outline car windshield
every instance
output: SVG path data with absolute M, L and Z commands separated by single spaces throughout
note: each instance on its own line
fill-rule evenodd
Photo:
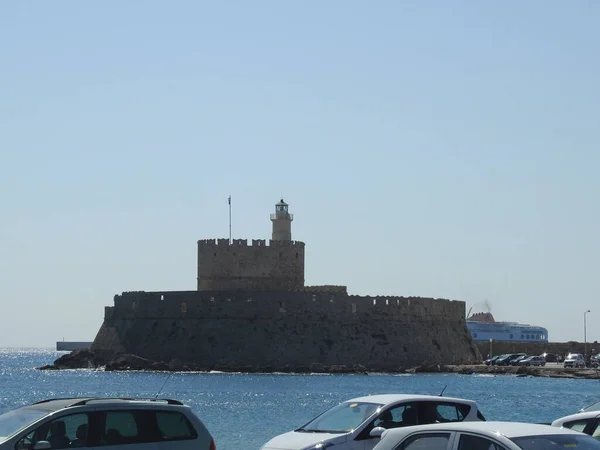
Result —
M 344 402 L 326 411 L 295 431 L 303 432 L 340 433 L 346 433 L 355 429 L 375 412 L 379 408 L 384 405 L 380 404 L 361 402 Z
M 517 444 L 521 449 L 526 450 L 572 449 L 577 450 L 600 450 L 600 442 L 592 437 L 583 433 L 579 435 L 570 434 L 542 435 L 514 438 L 510 439 Z
M 26 408 L 21 408 L 0 415 L 0 436 L 4 437 L 8 437 L 44 416 L 48 414 L 48 412 L 40 409 Z

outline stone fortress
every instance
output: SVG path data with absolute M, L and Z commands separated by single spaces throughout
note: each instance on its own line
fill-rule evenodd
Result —
M 271 215 L 272 237 L 270 241 L 258 239 L 205 239 L 198 241 L 197 291 L 125 292 L 114 297 L 114 306 L 106 307 L 104 321 L 92 345 L 92 349 L 130 354 L 156 361 L 169 362 L 196 370 L 271 372 L 350 371 L 393 371 L 424 364 L 467 364 L 479 362 L 481 357 L 466 326 L 464 302 L 433 298 L 349 295 L 346 286 L 304 286 L 305 243 L 292 240 L 291 227 L 293 217 L 282 198 Z

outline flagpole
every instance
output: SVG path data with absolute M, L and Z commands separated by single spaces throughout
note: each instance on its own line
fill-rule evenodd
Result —
M 229 241 L 230 245 L 232 243 L 231 232 L 231 197 L 230 195 L 228 199 L 229 209 Z

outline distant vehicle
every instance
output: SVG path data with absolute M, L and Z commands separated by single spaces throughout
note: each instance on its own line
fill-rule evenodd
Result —
M 485 360 L 484 363 L 486 365 L 494 365 L 496 361 L 504 355 L 497 355 L 493 357 Z
M 65 398 L 44 400 L 8 412 L 0 415 L 0 450 L 34 450 L 61 449 L 75 447 L 93 448 L 100 447 L 117 450 L 137 449 L 172 450 L 217 450 L 213 438 L 200 419 L 192 412 L 191 408 L 176 400 L 163 399 L 101 398 Z
M 496 450 L 548 450 L 555 449 L 600 450 L 600 441 L 582 433 L 564 428 L 553 427 L 548 425 L 514 422 L 463 422 L 461 423 L 439 423 L 421 426 L 387 430 L 374 450 Z
M 510 365 L 514 366 L 518 366 L 520 365 L 520 361 L 529 357 L 529 355 L 523 354 L 515 358 L 510 361 Z
M 529 356 L 527 357 L 518 361 L 519 366 L 545 366 L 546 362 L 545 358 L 542 356 Z
M 550 424 L 553 426 L 566 428 L 581 432 L 590 435 L 595 438 L 600 440 L 600 411 L 596 410 L 588 410 L 590 411 L 580 412 L 557 419 Z
M 398 394 L 383 394 L 355 398 L 334 406 L 295 430 L 276 436 L 262 446 L 261 450 L 285 449 L 290 450 L 314 450 L 325 449 L 331 446 L 336 450 L 372 450 L 379 441 L 379 437 L 389 428 L 403 427 L 408 428 L 421 424 L 430 424 L 439 421 L 447 422 L 486 421 L 475 402 L 470 400 L 455 398 L 426 395 Z
M 583 368 L 586 366 L 584 357 L 582 354 L 574 353 L 570 353 L 565 359 L 563 363 L 565 369 L 566 368 Z
M 516 353 L 512 354 L 507 354 L 502 356 L 502 357 L 495 361 L 495 365 L 503 366 L 507 366 L 511 365 L 514 360 L 523 356 L 527 356 L 526 354 L 522 353 Z

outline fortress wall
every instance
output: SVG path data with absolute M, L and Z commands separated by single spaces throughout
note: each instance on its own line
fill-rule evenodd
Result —
M 458 364 L 476 362 L 481 358 L 466 328 L 464 302 L 421 298 L 348 296 L 342 292 L 226 292 L 215 291 L 159 292 L 133 292 L 115 296 L 115 307 L 107 309 L 103 328 L 94 342 L 93 348 L 124 348 L 127 352 L 151 359 L 169 361 L 174 358 L 209 369 L 217 366 L 262 368 L 266 371 L 290 367 L 300 369 L 315 363 L 352 366 L 359 363 L 371 370 L 391 370 L 426 363 Z
M 304 284 L 305 244 L 299 241 L 271 241 L 267 244 L 265 240 L 255 239 L 249 244 L 246 239 L 236 239 L 230 244 L 228 239 L 207 239 L 198 241 L 198 290 L 284 290 L 302 288 Z

